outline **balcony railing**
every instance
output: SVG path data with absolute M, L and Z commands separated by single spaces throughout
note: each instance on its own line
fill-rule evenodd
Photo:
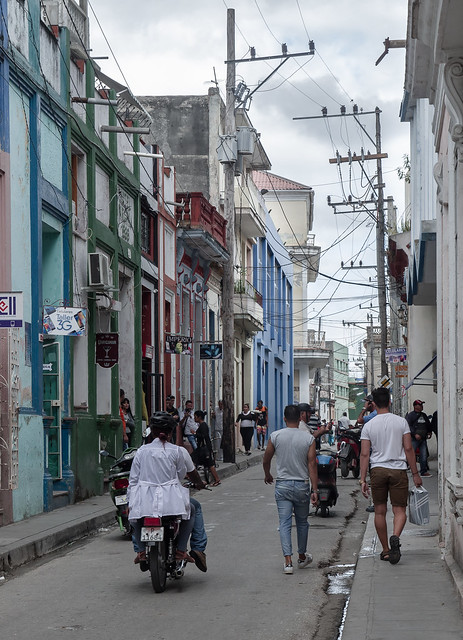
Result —
M 179 226 L 201 229 L 207 232 L 224 248 L 226 248 L 226 221 L 223 217 L 208 201 L 200 191 L 187 194 L 177 194 L 176 201 L 183 203 L 183 207 L 178 207 L 176 211 L 176 216 Z
M 263 301 L 262 294 L 257 291 L 249 281 L 240 279 L 234 282 L 234 294 L 243 294 L 248 296 L 251 298 L 261 306 L 263 305 Z

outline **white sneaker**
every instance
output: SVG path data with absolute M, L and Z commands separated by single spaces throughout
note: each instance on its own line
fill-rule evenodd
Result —
M 308 566 L 313 560 L 313 558 L 311 554 L 305 554 L 305 558 L 304 560 L 298 559 L 298 565 L 297 565 L 299 569 L 302 569 Z
M 287 565 L 284 565 L 284 573 L 288 575 L 292 575 L 293 573 L 293 565 L 291 564 Z

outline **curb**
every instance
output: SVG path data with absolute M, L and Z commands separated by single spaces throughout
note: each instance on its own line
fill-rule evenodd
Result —
M 71 543 L 88 536 L 95 535 L 100 528 L 113 524 L 115 520 L 115 512 L 113 504 L 108 509 L 97 515 L 81 521 L 71 523 L 66 526 L 44 531 L 41 535 L 33 537 L 28 541 L 14 543 L 7 551 L 0 553 L 0 572 L 6 574 L 30 562 L 62 549 Z

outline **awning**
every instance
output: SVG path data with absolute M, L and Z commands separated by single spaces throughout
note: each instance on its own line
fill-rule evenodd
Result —
M 430 360 L 431 361 L 424 366 L 412 379 L 405 387 L 405 390 L 408 390 L 414 383 L 415 385 L 415 380 L 425 371 L 433 364 L 437 357 L 437 355 L 436 355 Z

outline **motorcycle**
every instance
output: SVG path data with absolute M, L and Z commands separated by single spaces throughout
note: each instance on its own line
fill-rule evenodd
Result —
M 143 572 L 149 569 L 153 588 L 156 593 L 162 593 L 166 590 L 167 577 L 177 580 L 182 578 L 187 561 L 183 559 L 176 561 L 177 541 L 181 520 L 181 516 L 164 516 L 162 517 L 145 517 L 141 531 L 141 542 L 146 543 L 146 561 L 140 562 L 140 568 Z
M 340 433 L 338 443 L 338 458 L 341 472 L 341 476 L 345 478 L 349 475 L 349 471 L 352 471 L 353 478 L 358 478 L 360 473 L 360 452 L 361 448 L 360 439 L 360 430 L 348 429 Z
M 318 485 L 318 504 L 316 509 L 316 513 L 320 512 L 321 517 L 328 517 L 330 508 L 335 505 L 339 494 L 336 485 L 336 455 L 329 450 L 321 450 L 317 455 Z
M 109 472 L 110 490 L 110 496 L 116 508 L 116 519 L 119 525 L 120 530 L 126 535 L 131 535 L 132 529 L 128 517 L 128 509 L 127 492 L 129 481 L 130 470 L 137 448 L 127 448 L 118 459 L 104 450 L 99 451 L 101 456 L 114 458 L 115 462 L 110 468 Z

